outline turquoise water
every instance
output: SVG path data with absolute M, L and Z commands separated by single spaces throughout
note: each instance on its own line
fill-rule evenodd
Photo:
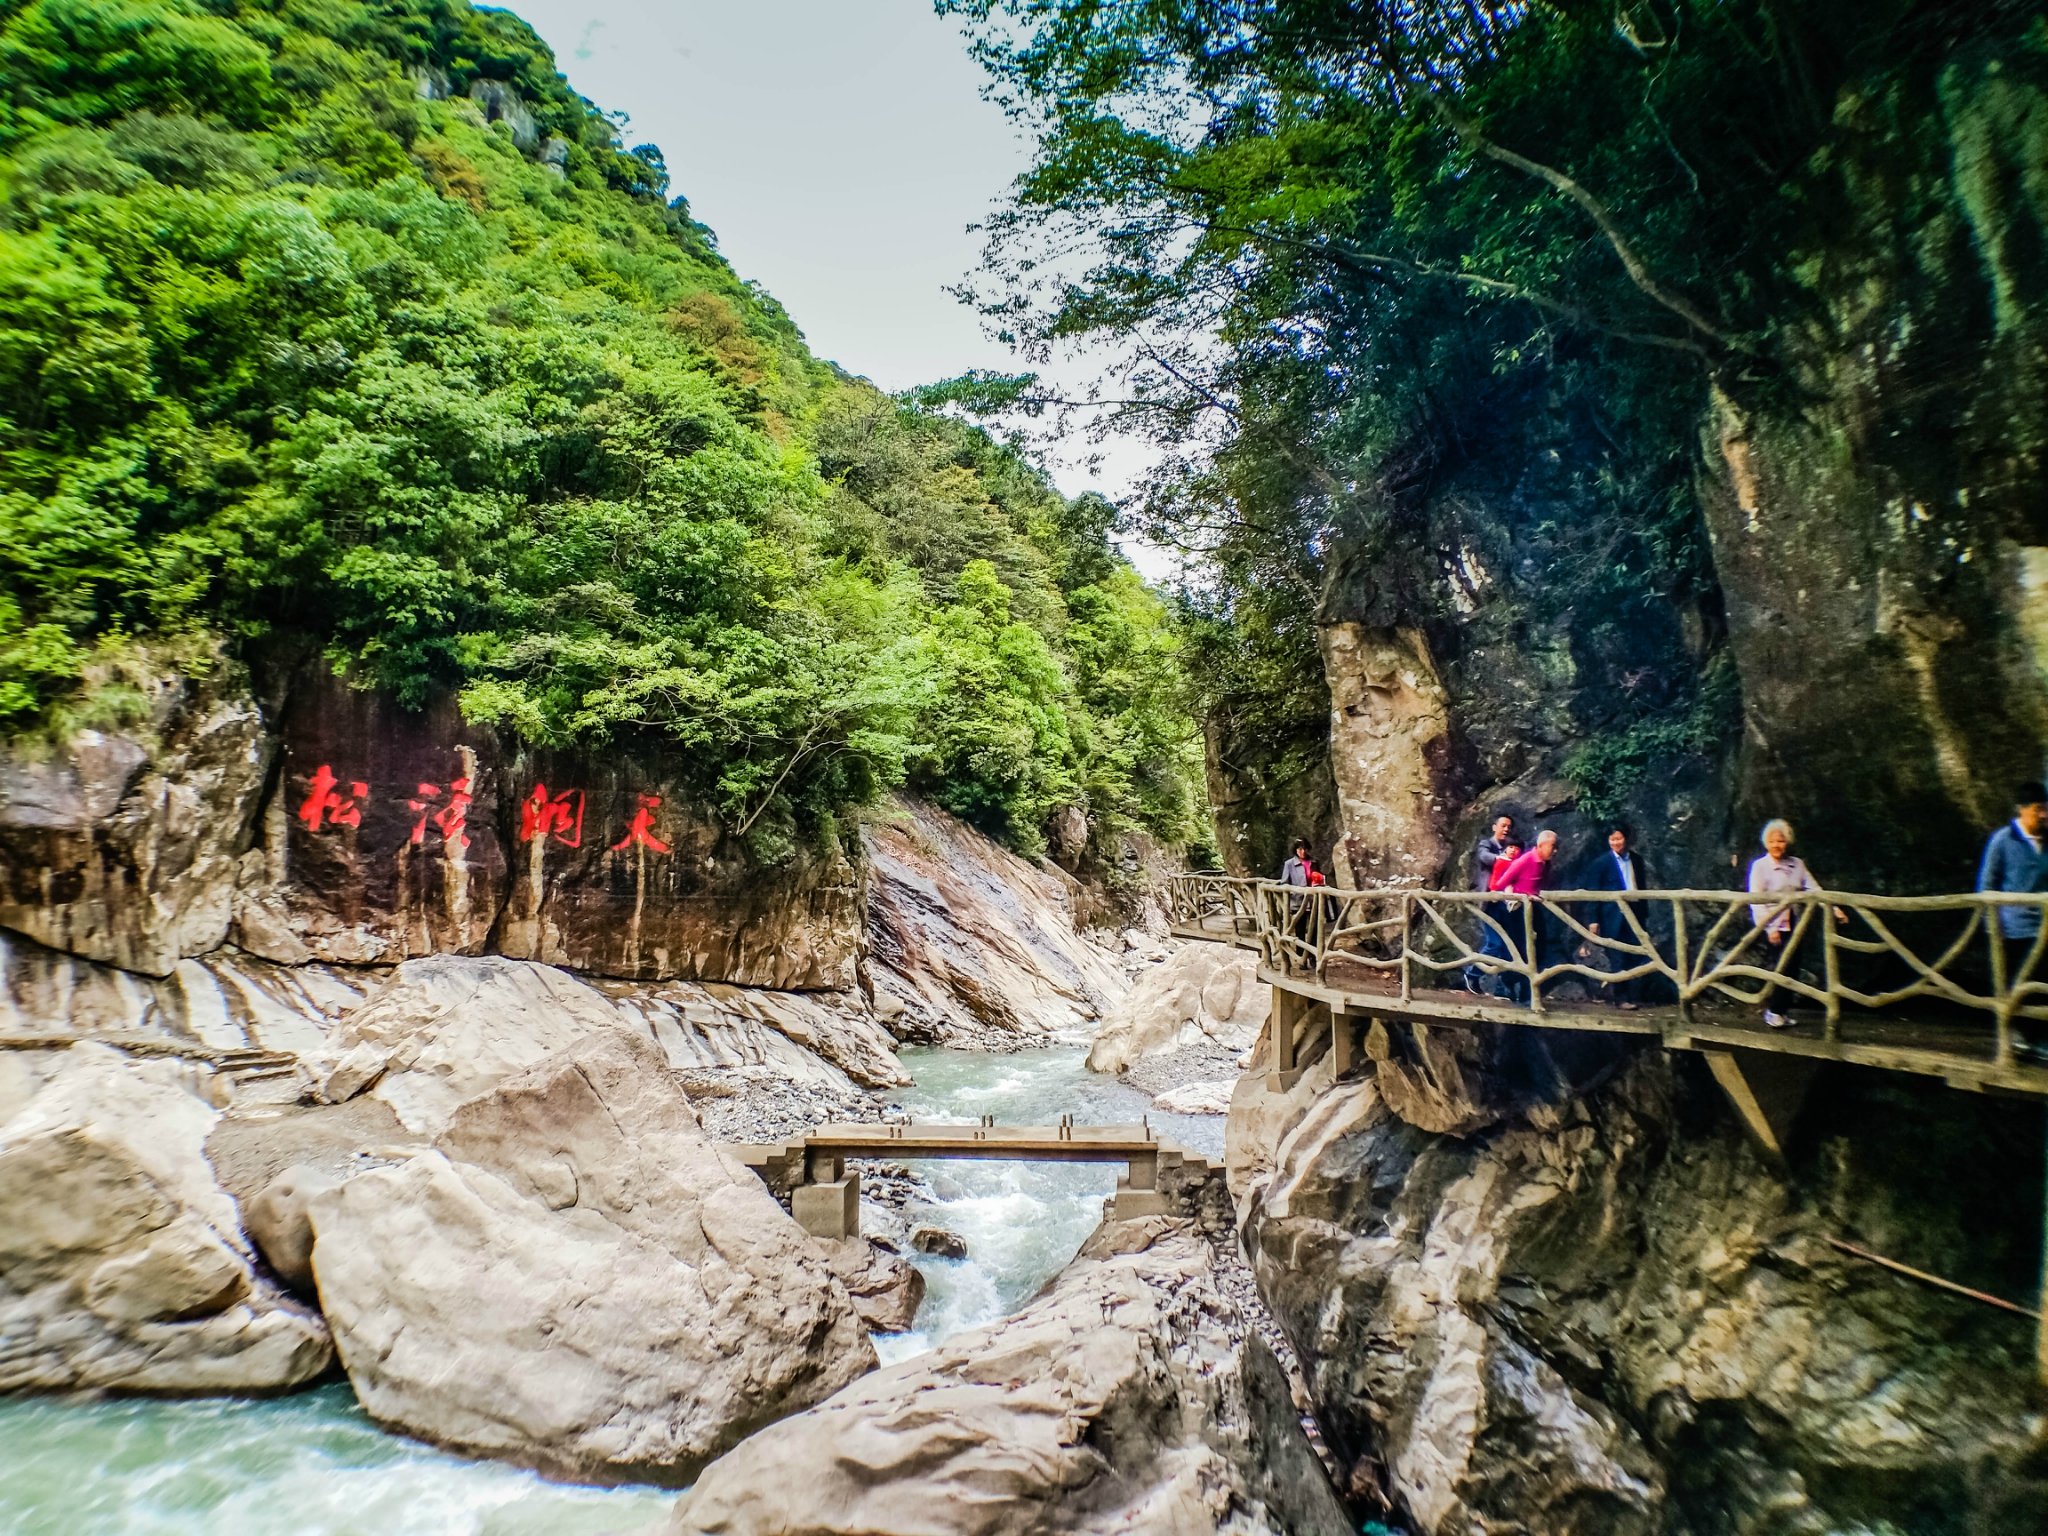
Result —
M 283 1398 L 85 1401 L 0 1397 L 0 1536 L 597 1536 L 660 1525 L 674 1500 L 673 1490 L 563 1486 L 502 1464 L 467 1460 L 379 1430 L 343 1383 Z M 960 1232 L 970 1246 L 964 1261 L 914 1256 L 930 1286 L 918 1331 L 877 1341 L 886 1361 L 915 1354 L 943 1337 L 1012 1312 L 1064 1266 L 1097 1222 L 1118 1170 L 1114 1167 L 923 1161 L 915 1165 L 934 1187 L 936 1203 L 912 1216 Z M 907 1049 L 902 1062 L 918 1081 L 896 1097 L 917 1119 L 972 1119 L 992 1113 L 1003 1123 L 1050 1123 L 1066 1112 L 1083 1124 L 1131 1121 L 1151 1112 L 1147 1096 L 1085 1070 L 1081 1048 L 1010 1055 Z M 1221 1154 L 1222 1119 L 1151 1114 L 1154 1129 L 1191 1150 Z
M 560 1486 L 508 1466 L 466 1460 L 381 1431 L 363 1414 L 345 1383 L 275 1399 L 121 1400 L 86 1402 L 44 1398 L 0 1398 L 0 1531 L 9 1536 L 586 1536 L 642 1530 L 663 1520 L 675 1499 L 673 1490 Z

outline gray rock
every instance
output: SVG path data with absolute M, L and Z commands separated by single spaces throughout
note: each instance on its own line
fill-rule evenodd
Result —
M 433 1442 L 573 1476 L 639 1474 L 681 1478 L 761 1425 L 819 1400 L 875 1364 L 875 1355 L 852 1302 L 818 1250 L 747 1171 L 708 1141 L 653 1043 L 618 1031 L 582 1040 L 455 1110 L 435 1149 L 359 1175 L 313 1198 L 314 1274 L 342 1361 L 366 1409 L 381 1421 Z
M 865 839 L 870 863 L 865 984 L 875 1015 L 898 1040 L 1006 1050 L 1078 1035 L 1122 995 L 1128 985 L 1118 962 L 1081 932 L 1082 887 L 1056 868 L 1030 864 L 933 808 L 899 798 Z
M 860 1236 L 841 1242 L 821 1241 L 831 1272 L 845 1285 L 865 1325 L 875 1333 L 899 1333 L 911 1330 L 927 1290 L 923 1273 L 884 1245 Z
M 968 1245 L 963 1237 L 945 1229 L 929 1225 L 921 1225 L 911 1231 L 909 1238 L 912 1248 L 922 1253 L 955 1259 L 964 1259 L 968 1254 Z
M 79 1044 L 60 1054 L 33 1096 L 0 1130 L 0 1390 L 63 1389 L 181 1392 L 262 1391 L 291 1387 L 318 1375 L 332 1357 L 322 1322 L 255 1271 L 239 1225 L 234 1201 L 218 1186 L 203 1148 L 218 1111 L 191 1091 L 186 1072 L 167 1063 L 133 1063 L 103 1045 Z
M 151 722 L 126 733 L 80 731 L 46 759 L 13 747 L 0 752 L 0 924 L 57 949 L 157 977 L 170 975 L 181 959 L 215 949 L 228 934 L 240 855 L 247 846 L 272 751 L 258 708 L 245 695 L 177 678 L 159 684 Z
M 1650 1052 L 1588 1095 L 1535 1104 L 1480 1131 L 1443 1135 L 1403 1121 L 1374 1073 L 1321 1089 L 1279 1137 L 1268 1176 L 1243 1186 L 1243 1229 L 1261 1292 L 1299 1352 L 1317 1414 L 1347 1475 L 1387 1493 L 1403 1522 L 1428 1536 L 1477 1536 L 1509 1526 L 1540 1536 L 1582 1531 L 1750 1536 L 1796 1530 L 1996 1528 L 1995 1507 L 2048 1509 L 2022 1470 L 2042 1423 L 2017 1410 L 2031 1374 L 2031 1328 L 1844 1258 L 1826 1239 L 1846 1229 L 1925 1267 L 1979 1274 L 2003 1249 L 1993 1221 L 1969 1221 L 1956 1210 L 1987 1147 L 1985 1105 L 1939 1089 L 1877 1084 L 1862 1111 L 1846 1078 L 1830 1107 L 1846 1134 L 1791 1177 L 1752 1152 L 1702 1084 L 1696 1094 L 1663 1053 Z
M 244 1230 L 273 1271 L 297 1294 L 309 1298 L 316 1294 L 311 1260 L 314 1237 L 309 1205 L 315 1196 L 337 1186 L 341 1180 L 333 1172 L 307 1165 L 297 1165 L 276 1176 L 244 1210 Z
M 1218 944 L 1194 942 L 1178 948 L 1161 963 L 1145 972 L 1135 986 L 1104 1015 L 1086 1061 L 1091 1070 L 1114 1073 L 1125 1070 L 1139 1060 L 1199 1043 L 1233 1054 L 1249 1049 L 1263 1027 L 1270 1008 L 1270 987 L 1257 981 L 1257 955 Z
M 708 1468 L 677 1507 L 670 1529 L 677 1536 L 848 1536 L 878 1532 L 984 1536 L 1047 1532 L 1336 1536 L 1350 1528 L 1308 1446 L 1270 1353 L 1245 1338 L 1241 1319 L 1210 1273 L 1206 1244 L 1161 1223 L 1100 1245 L 1105 1257 L 1077 1261 L 1049 1291 L 1010 1319 L 953 1338 L 929 1353 L 856 1382 L 820 1406 L 765 1430 Z

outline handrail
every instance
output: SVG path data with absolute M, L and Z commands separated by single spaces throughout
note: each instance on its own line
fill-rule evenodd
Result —
M 1827 1039 L 1837 1038 L 1844 1007 L 1876 1012 L 1921 999 L 1990 1017 L 2001 1066 L 2012 1062 L 2015 1019 L 2048 1020 L 2048 896 L 1993 893 L 1897 897 L 1830 891 L 1752 893 L 1721 890 L 1547 891 L 1538 896 L 1411 887 L 1349 890 L 1218 875 L 1180 875 L 1169 880 L 1169 909 L 1178 921 L 1211 936 L 1256 944 L 1263 966 L 1279 975 L 1328 984 L 1332 961 L 1391 983 L 1403 999 L 1466 972 L 1496 981 L 1512 978 L 1532 1010 L 1543 1010 L 1545 989 L 1573 977 L 1595 987 L 1634 980 L 1657 992 L 1686 1016 L 1705 998 L 1757 1006 L 1773 993 L 1821 1005 Z M 2006 908 L 2028 908 L 2044 918 L 2031 939 L 2005 939 L 1995 913 Z

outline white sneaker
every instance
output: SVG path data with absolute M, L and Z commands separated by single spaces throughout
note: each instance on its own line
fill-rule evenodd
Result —
M 1763 1021 L 1769 1027 L 1775 1029 L 1789 1027 L 1791 1023 L 1790 1019 L 1782 1013 L 1766 1010 L 1763 1014 Z

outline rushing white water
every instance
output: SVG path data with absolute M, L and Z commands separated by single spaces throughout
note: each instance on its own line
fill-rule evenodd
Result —
M 965 1238 L 969 1253 L 962 1261 L 913 1254 L 928 1283 L 927 1297 L 914 1333 L 877 1339 L 885 1361 L 899 1360 L 961 1330 L 981 1325 L 1014 1311 L 1063 1267 L 1101 1219 L 1103 1201 L 1115 1189 L 1118 1165 L 946 1161 L 926 1158 L 908 1163 L 926 1178 L 938 1198 L 934 1207 L 910 1210 L 912 1222 L 928 1220 Z M 1220 1157 L 1223 1119 L 1153 1112 L 1148 1096 L 1084 1067 L 1085 1049 L 1076 1047 L 1003 1055 L 928 1049 L 904 1050 L 901 1060 L 916 1082 L 896 1098 L 918 1120 L 967 1120 L 991 1113 L 1003 1124 L 1051 1124 L 1070 1112 L 1078 1124 L 1129 1123 L 1148 1115 L 1156 1134 L 1195 1152 Z
M 674 1501 L 671 1489 L 560 1486 L 505 1465 L 466 1460 L 381 1431 L 361 1411 L 345 1384 L 280 1398 L 85 1401 L 0 1397 L 0 1536 L 592 1536 L 658 1524 Z M 885 1360 L 897 1360 L 1015 1309 L 1063 1267 L 1095 1225 L 1119 1170 L 1114 1166 L 923 1161 L 915 1165 L 931 1184 L 937 1200 L 909 1213 L 964 1236 L 969 1252 L 963 1261 L 915 1255 L 930 1285 L 918 1332 L 877 1340 Z M 1082 1048 L 1064 1048 L 1010 1055 L 911 1049 L 902 1058 L 917 1083 L 898 1099 L 917 1119 L 965 1119 L 993 1113 L 1001 1123 L 1051 1123 L 1070 1112 L 1080 1124 L 1127 1122 L 1149 1113 L 1156 1132 L 1196 1152 L 1220 1153 L 1222 1120 L 1154 1114 L 1145 1095 L 1085 1070 Z

